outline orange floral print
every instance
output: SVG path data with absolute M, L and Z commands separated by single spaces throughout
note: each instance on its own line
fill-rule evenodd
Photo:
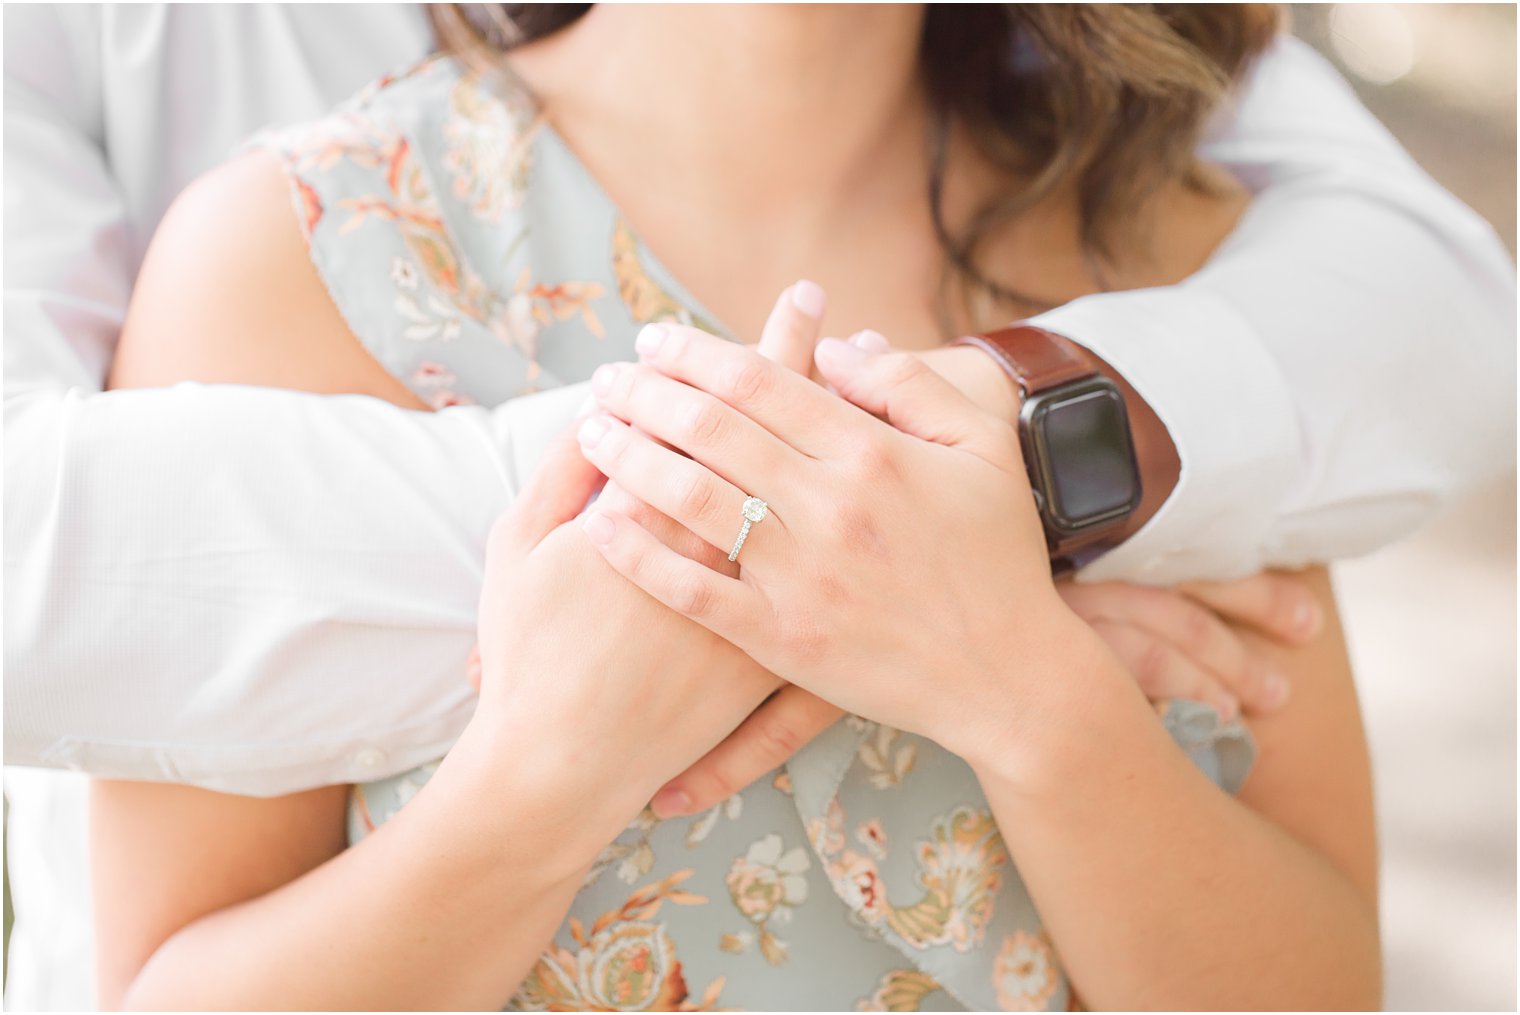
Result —
M 693 873 L 689 868 L 632 893 L 621 908 L 603 914 L 589 929 L 573 918 L 568 922 L 575 948 L 552 947 L 531 970 L 513 1005 L 535 1011 L 617 1011 L 640 1010 L 693 1011 L 714 1010 L 724 981 L 715 979 L 699 999 L 691 999 L 675 946 L 663 924 L 652 921 L 664 902 L 680 905 L 701 905 L 708 899 L 676 888 Z

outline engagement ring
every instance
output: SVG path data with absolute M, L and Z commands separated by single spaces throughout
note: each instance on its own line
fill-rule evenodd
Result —
M 742 506 L 743 523 L 732 549 L 727 559 L 731 562 L 736 560 L 747 538 L 753 524 L 763 521 L 768 516 L 768 506 L 766 502 L 752 496 L 746 499 Z

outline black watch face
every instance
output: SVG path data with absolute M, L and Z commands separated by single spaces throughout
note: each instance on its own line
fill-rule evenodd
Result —
M 1047 522 L 1064 534 L 1125 518 L 1139 505 L 1140 483 L 1123 396 L 1108 378 L 1097 377 L 1040 394 L 1024 408 L 1027 438 L 1035 457 L 1030 463 L 1032 478 L 1042 495 Z

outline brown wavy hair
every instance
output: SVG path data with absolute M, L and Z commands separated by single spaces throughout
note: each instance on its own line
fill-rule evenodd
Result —
M 978 265 L 988 238 L 1063 185 L 1075 190 L 1081 244 L 1093 276 L 1101 283 L 1119 243 L 1144 236 L 1144 203 L 1158 188 L 1176 182 L 1203 188 L 1194 153 L 1204 122 L 1280 27 L 1281 7 L 1262 4 L 928 4 L 921 42 L 922 71 L 936 121 L 930 156 L 930 201 L 934 224 L 947 258 L 946 288 L 958 282 L 969 304 L 974 296 L 1038 307 L 1049 303 L 993 281 Z M 569 26 L 589 10 L 591 4 L 441 4 L 428 7 L 441 48 L 476 63 Z M 943 213 L 942 191 L 951 125 L 958 125 L 992 166 L 1019 184 L 991 198 L 958 230 L 949 229 Z

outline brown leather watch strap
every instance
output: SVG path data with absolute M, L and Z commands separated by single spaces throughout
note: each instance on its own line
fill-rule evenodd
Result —
M 1103 374 L 1120 388 L 1130 412 L 1131 431 L 1140 471 L 1142 496 L 1140 508 L 1122 523 L 1079 534 L 1059 534 L 1047 525 L 1046 536 L 1054 573 L 1059 577 L 1125 540 L 1159 505 L 1159 501 L 1148 503 L 1151 486 L 1145 466 L 1153 448 L 1161 444 L 1150 431 L 1158 427 L 1167 450 L 1172 450 L 1164 428 L 1123 379 L 1112 375 L 1105 365 L 1074 342 L 1058 334 L 1026 324 L 1016 324 L 998 331 L 956 339 L 954 344 L 975 346 L 990 356 L 1019 389 L 1024 400 L 1057 386 Z M 1026 465 L 1030 467 L 1031 484 L 1038 488 L 1038 479 L 1026 448 Z M 1175 483 L 1175 465 L 1163 489 L 1162 500 Z
M 1018 386 L 1024 397 L 1098 373 L 1100 369 L 1077 344 L 1055 333 L 1029 325 L 1015 325 L 998 331 L 956 339 L 952 344 L 975 346 L 990 355 Z
M 1138 509 L 1120 526 L 1092 536 L 1066 540 L 1052 539 L 1051 555 L 1058 571 L 1071 568 L 1077 553 L 1085 559 L 1123 541 L 1140 529 L 1168 498 L 1179 480 L 1181 463 L 1170 433 L 1152 408 L 1144 401 L 1123 376 L 1078 344 L 1058 334 L 1026 324 L 1016 324 L 999 331 L 957 339 L 954 343 L 974 346 L 989 354 L 1026 397 L 1055 386 L 1098 373 L 1108 377 L 1124 395 L 1141 481 L 1142 498 Z

